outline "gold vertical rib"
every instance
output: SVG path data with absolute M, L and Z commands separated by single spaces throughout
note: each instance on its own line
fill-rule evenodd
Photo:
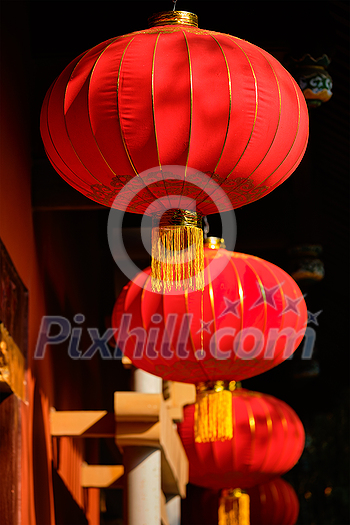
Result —
M 300 110 L 300 101 L 297 89 L 293 81 L 292 80 L 292 84 L 296 94 L 298 107 L 298 118 L 297 129 L 292 143 L 288 151 L 285 156 L 276 168 L 272 172 L 272 173 L 257 185 L 256 188 L 260 186 L 276 172 L 286 159 L 290 153 L 294 145 L 299 132 L 300 122 L 301 111 Z M 272 189 L 276 188 L 282 181 L 286 176 L 286 174 L 285 174 L 273 185 Z M 298 161 L 300 157 L 299 155 L 298 159 Z
M 215 172 L 219 164 L 223 154 L 227 139 L 228 135 L 229 128 L 231 116 L 232 100 L 232 93 L 231 76 L 229 67 L 227 59 L 225 54 L 220 43 L 218 41 L 213 35 L 211 35 L 214 40 L 215 40 L 221 51 L 225 62 L 227 73 L 228 82 L 229 96 L 229 108 L 227 125 L 226 132 L 222 149 L 217 163 L 214 169 L 214 173 Z
M 264 267 L 268 270 L 275 280 L 277 282 L 275 283 L 280 285 L 279 290 L 281 294 L 282 304 L 282 308 L 283 308 L 282 312 L 282 316 L 280 329 L 283 330 L 285 312 L 284 314 L 284 312 L 286 304 L 285 295 L 283 287 L 283 283 L 280 282 L 275 273 L 272 269 L 270 263 L 269 265 L 262 259 L 260 259 L 260 261 Z
M 255 99 L 255 109 L 254 120 L 252 128 L 246 145 L 241 155 L 235 165 L 232 169 L 227 176 L 225 180 L 228 178 L 237 166 L 244 154 L 249 144 L 255 128 L 257 116 L 258 106 L 258 99 L 257 80 L 255 72 L 251 62 L 249 58 L 241 46 L 234 40 L 235 44 L 239 47 L 245 56 L 248 62 L 254 79 Z M 231 40 L 234 38 L 229 36 L 229 39 Z
M 98 57 L 94 64 L 92 69 L 91 69 L 89 82 L 87 103 L 88 105 L 88 113 L 87 111 L 90 127 L 91 133 L 94 139 L 96 145 L 101 156 L 101 157 L 113 175 L 118 177 L 118 174 L 114 172 L 114 171 L 104 156 L 100 148 L 93 131 L 90 117 L 89 104 L 89 93 L 91 81 L 96 67 L 101 57 L 108 48 L 113 44 L 114 44 L 117 39 L 116 37 L 108 46 L 106 46 L 103 50 Z M 140 197 L 145 203 L 150 203 L 144 197 Z M 131 188 L 131 192 L 138 196 L 138 194 L 134 192 Z M 118 119 L 120 124 L 119 115 L 119 107 L 118 110 Z M 149 194 L 154 197 L 148 188 Z
M 264 459 L 259 471 L 263 472 L 268 458 L 268 454 L 271 448 L 272 443 L 273 429 L 273 423 L 270 411 L 268 405 L 268 404 L 264 398 L 258 396 L 258 400 L 262 406 L 264 410 L 268 432 L 268 444 L 266 452 L 264 456 Z
M 240 327 L 239 338 L 239 342 L 238 344 L 240 345 L 242 334 L 243 327 L 244 323 L 244 294 L 242 284 L 239 273 L 233 261 L 234 260 L 234 256 L 230 256 L 229 260 L 233 268 L 235 274 L 238 287 L 239 297 L 240 301 L 241 315 Z M 237 355 L 235 351 L 233 352 L 233 361 L 237 361 Z
M 158 33 L 155 43 L 153 52 L 152 63 L 152 91 L 151 89 L 152 97 L 152 111 L 154 130 L 155 139 L 156 145 L 159 168 L 162 169 L 161 166 L 159 148 L 157 134 L 156 124 L 155 113 L 154 92 L 154 81 L 155 61 L 155 57 L 157 44 L 161 33 Z
M 63 99 L 63 115 L 65 128 L 67 137 L 74 152 L 77 158 L 81 164 L 84 168 L 96 182 L 101 183 L 101 181 L 95 177 L 93 173 L 87 168 L 78 154 L 72 143 L 71 138 L 68 131 L 66 117 L 64 110 L 65 102 L 67 94 L 69 84 L 74 73 L 76 69 L 80 63 L 91 50 L 90 50 L 85 53 L 75 65 L 70 75 L 70 77 L 65 87 L 65 91 Z M 88 184 L 76 174 L 73 172 L 75 176 L 79 178 L 83 183 Z M 59 156 L 62 158 L 60 154 Z M 65 161 L 64 164 L 66 164 Z
M 253 465 L 253 461 L 255 449 L 256 429 L 256 424 L 254 414 L 251 406 L 250 401 L 244 397 L 242 398 L 246 406 L 249 420 L 249 424 L 251 436 L 251 448 L 250 453 L 250 455 L 251 453 L 249 465 Z
M 128 43 L 123 52 L 120 62 L 118 70 L 117 83 L 117 92 L 116 96 L 117 108 L 118 119 L 120 132 L 123 145 L 126 154 L 128 158 L 130 164 L 134 172 L 137 176 L 139 176 L 138 172 L 132 160 L 126 144 L 121 124 L 120 114 L 119 101 L 120 78 L 122 65 L 124 58 L 125 55 L 128 48 L 135 38 L 134 36 Z
M 188 150 L 185 169 L 185 179 L 186 177 L 187 171 L 190 152 L 190 146 L 192 130 L 193 107 L 193 76 L 191 60 L 189 46 L 185 31 L 183 31 L 183 33 L 185 40 L 188 56 L 189 69 L 190 79 L 190 116 L 189 137 Z M 184 188 L 185 181 L 184 180 L 183 187 Z
M 274 135 L 269 147 L 265 154 L 254 170 L 249 174 L 249 176 L 236 187 L 235 186 L 235 190 L 237 189 L 248 180 L 249 180 L 251 176 L 258 168 L 262 163 L 267 156 L 272 147 L 273 144 L 277 135 L 277 132 L 280 124 L 281 114 L 281 94 L 279 82 L 276 74 L 274 69 L 268 59 L 261 53 L 259 49 L 258 49 L 261 55 L 265 58 L 269 65 L 270 66 L 275 78 L 278 90 L 279 102 L 279 110 L 278 121 Z M 258 187 L 262 184 L 271 176 L 273 172 L 254 188 L 254 189 Z
M 213 288 L 211 278 L 209 260 L 208 262 L 207 257 L 205 254 L 206 263 L 207 261 L 208 282 L 209 296 L 213 321 L 214 329 L 215 345 L 215 349 L 216 357 L 217 359 L 217 341 L 216 332 L 217 330 L 215 313 L 214 296 Z
M 265 290 L 263 284 L 259 275 L 251 264 L 250 265 L 248 261 L 246 261 L 247 266 L 251 269 L 255 276 L 263 298 L 264 302 L 264 319 L 263 332 L 264 334 L 266 329 L 267 323 L 267 306 L 266 295 Z
M 196 354 L 196 350 L 195 345 L 193 339 L 191 329 L 189 332 L 192 349 L 193 354 L 199 366 L 202 370 L 202 371 L 206 376 L 208 381 L 212 380 L 211 379 L 208 374 L 204 366 L 203 365 L 201 360 L 198 360 L 198 358 Z M 184 295 L 186 311 L 187 314 L 189 314 L 188 293 L 187 289 L 186 291 L 185 289 Z M 201 291 L 196 291 L 198 292 L 191 292 L 194 293 L 201 293 Z
M 214 173 L 215 173 L 223 154 L 227 140 L 230 122 L 231 118 L 232 98 L 232 87 L 230 70 L 226 56 L 219 41 L 212 35 L 208 35 L 212 37 L 219 47 L 222 53 L 225 62 L 227 74 L 228 81 L 229 101 L 229 107 L 227 125 L 224 141 L 220 155 L 216 165 L 214 169 Z M 196 199 L 198 200 L 199 196 L 204 192 L 205 188 L 209 183 L 209 180 L 203 189 L 198 194 Z

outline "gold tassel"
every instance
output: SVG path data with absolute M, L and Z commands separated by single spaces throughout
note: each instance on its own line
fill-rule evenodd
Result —
M 159 220 L 160 214 L 155 214 L 154 219 L 159 225 L 152 227 L 152 277 L 151 282 L 153 292 L 171 291 L 173 286 L 178 289 L 204 290 L 204 265 L 203 232 L 200 226 L 202 218 L 195 212 L 184 210 L 172 209 L 162 214 Z
M 232 403 L 232 392 L 237 384 L 233 381 L 217 381 L 215 382 L 198 383 L 197 388 L 197 395 L 195 407 L 194 426 L 195 442 L 199 443 L 228 440 L 233 438 Z
M 250 521 L 250 496 L 239 489 L 234 489 L 232 490 L 223 490 L 219 503 L 218 516 L 218 525 L 249 525 Z

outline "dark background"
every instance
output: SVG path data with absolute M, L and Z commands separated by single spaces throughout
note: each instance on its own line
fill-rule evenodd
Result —
M 178 0 L 177 9 L 195 12 L 199 18 L 199 27 L 232 34 L 258 45 L 277 57 L 288 70 L 290 57 L 299 58 L 307 52 L 316 58 L 326 53 L 332 61 L 328 70 L 333 79 L 333 98 L 319 108 L 310 110 L 310 137 L 307 152 L 296 172 L 281 186 L 259 201 L 236 210 L 238 232 L 235 250 L 263 257 L 288 271 L 291 267 L 290 249 L 299 243 L 322 245 L 325 279 L 307 287 L 301 284 L 309 312 L 320 312 L 316 332 L 315 352 L 311 361 L 301 361 L 299 353 L 275 369 L 243 383 L 244 387 L 268 393 L 284 400 L 296 410 L 304 425 L 307 439 L 304 453 L 298 464 L 284 477 L 294 485 L 300 501 L 299 525 L 344 525 L 350 523 L 348 504 L 349 482 L 349 310 L 349 238 L 348 234 L 349 160 L 349 2 L 321 1 L 192 1 Z M 102 333 L 109 324 L 112 308 L 120 290 L 127 280 L 117 269 L 108 248 L 107 229 L 108 210 L 82 196 L 60 179 L 46 158 L 39 132 L 40 108 L 47 89 L 68 63 L 80 53 L 108 38 L 147 27 L 147 18 L 153 13 L 172 9 L 172 1 L 36 1 L 18 2 L 18 12 L 14 18 L 8 19 L 6 2 L 2 1 L 2 31 L 13 32 L 13 46 L 19 45 L 18 33 L 25 34 L 23 52 L 30 109 L 29 121 L 32 139 L 32 200 L 38 247 L 45 277 L 49 314 L 63 313 L 68 317 L 83 312 L 90 326 L 99 326 Z M 109 408 L 115 390 L 128 389 L 129 373 L 118 363 L 106 363 L 97 359 L 103 408 Z M 141 268 L 149 264 L 137 232 L 141 217 L 127 214 L 124 223 L 124 238 L 130 254 Z M 116 523 L 121 514 L 118 492 L 107 496 L 107 509 L 104 515 L 104 523 Z M 199 505 L 201 494 L 190 488 L 190 496 L 184 504 L 183 522 L 189 524 L 190 507 Z M 71 286 L 63 299 L 53 285 L 55 272 L 60 272 Z M 221 235 L 220 222 L 216 216 L 209 216 L 210 235 Z M 328 496 L 324 492 L 327 487 L 333 489 Z M 64 243 L 66 252 L 58 250 Z M 3 59 L 6 50 L 1 49 Z

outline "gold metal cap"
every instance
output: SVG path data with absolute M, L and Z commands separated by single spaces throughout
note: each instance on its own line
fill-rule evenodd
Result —
M 166 25 L 187 25 L 191 26 L 198 27 L 198 16 L 192 13 L 184 11 L 176 11 L 167 11 L 154 14 L 148 18 L 148 23 L 149 27 L 152 27 Z
M 207 237 L 203 242 L 204 246 L 210 249 L 215 249 L 226 248 L 225 243 L 223 238 L 213 237 Z
M 171 208 L 164 212 L 160 212 L 153 214 L 153 226 L 158 226 L 159 221 L 159 227 L 174 226 L 193 226 L 198 228 L 202 228 L 202 215 L 195 211 Z

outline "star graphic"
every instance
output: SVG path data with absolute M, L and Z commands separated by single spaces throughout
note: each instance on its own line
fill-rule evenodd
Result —
M 235 300 L 237 301 L 232 301 L 224 297 L 224 299 L 226 307 L 221 313 L 218 318 L 220 318 L 230 313 L 234 315 L 239 318 L 241 316 L 240 315 L 237 311 L 238 305 L 240 305 L 241 301 L 241 299 Z
M 250 308 L 251 309 L 252 309 L 260 305 L 265 303 L 271 306 L 275 309 L 277 308 L 275 303 L 274 296 L 275 294 L 278 290 L 283 284 L 284 283 L 280 283 L 274 286 L 275 287 L 267 288 L 263 287 L 264 292 L 263 293 L 261 289 L 259 283 L 257 283 L 258 288 L 261 294 L 259 298 L 256 301 Z
M 287 304 L 284 309 L 281 313 L 280 315 L 282 315 L 288 312 L 288 311 L 292 311 L 293 312 L 299 316 L 300 314 L 299 310 L 297 307 L 297 306 L 299 303 L 303 298 L 304 297 L 300 297 L 295 299 L 293 299 L 287 295 L 285 296 Z
M 210 326 L 213 322 L 213 320 L 211 320 L 207 322 L 205 322 L 201 319 L 200 318 L 201 328 L 196 332 L 199 333 L 205 331 L 208 333 L 211 333 Z
M 308 314 L 308 320 L 307 322 L 313 323 L 317 326 L 319 326 L 319 324 L 317 320 L 317 317 L 321 314 L 323 310 L 320 310 L 319 312 L 313 313 L 309 311 L 307 312 Z

